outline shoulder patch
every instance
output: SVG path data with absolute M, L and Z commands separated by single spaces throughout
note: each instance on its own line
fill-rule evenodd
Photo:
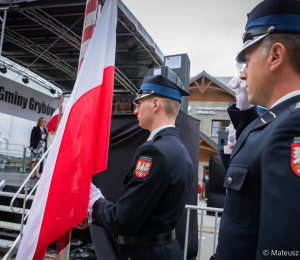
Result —
M 294 173 L 299 177 L 300 177 L 300 136 L 298 137 L 294 137 L 292 141 L 291 148 L 291 167 Z
M 153 161 L 153 158 L 144 156 L 140 156 L 138 161 L 136 165 L 135 171 L 135 175 L 139 178 L 144 178 L 148 176 L 150 172 Z

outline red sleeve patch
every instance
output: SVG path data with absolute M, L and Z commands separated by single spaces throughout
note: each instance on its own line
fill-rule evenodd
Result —
M 148 176 L 149 175 L 153 160 L 153 158 L 141 156 L 138 161 L 136 165 L 135 171 L 135 175 L 139 178 L 144 178 Z
M 291 148 L 291 167 L 294 173 L 299 177 L 300 177 L 300 137 L 295 137 L 294 139 L 294 143 L 292 143 Z

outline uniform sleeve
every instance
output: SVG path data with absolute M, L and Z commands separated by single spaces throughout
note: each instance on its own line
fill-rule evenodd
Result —
M 143 224 L 144 223 L 160 201 L 166 190 L 169 184 L 169 170 L 168 163 L 163 153 L 158 148 L 153 145 L 150 148 L 137 151 L 137 160 L 140 156 L 144 157 L 148 157 L 153 159 L 149 173 L 146 177 L 142 178 L 137 177 L 135 173 L 136 165 L 133 165 L 131 172 L 133 176 L 132 180 L 127 184 L 119 200 L 114 204 L 104 199 L 100 199 L 94 204 L 93 211 L 93 218 L 99 226 L 103 227 L 116 234 L 124 236 L 129 236 L 137 234 Z
M 225 154 L 223 149 L 222 151 L 221 149 L 220 154 L 223 164 L 225 170 L 225 174 L 226 173 L 229 167 L 229 163 L 231 154 Z
M 254 120 L 259 116 L 257 109 L 257 107 L 255 106 L 250 109 L 241 111 L 237 107 L 236 109 L 236 104 L 232 104 L 227 110 L 230 117 L 231 121 L 234 126 L 234 127 L 236 130 L 236 141 L 240 135 L 247 126 Z
M 292 168 L 292 161 L 297 163 L 296 169 L 300 169 L 300 163 L 297 159 L 292 145 L 296 137 L 300 137 L 300 108 L 298 112 L 293 113 L 286 117 L 282 123 L 275 129 L 264 149 L 261 160 L 262 169 L 261 180 L 261 210 L 260 227 L 257 251 L 257 259 L 264 259 L 262 254 L 264 250 L 268 250 L 271 255 L 271 250 L 278 251 L 284 250 L 289 251 L 295 251 L 300 249 L 299 243 L 300 239 L 300 226 L 299 222 L 300 210 L 300 175 L 297 175 Z M 298 156 L 300 160 L 300 154 Z

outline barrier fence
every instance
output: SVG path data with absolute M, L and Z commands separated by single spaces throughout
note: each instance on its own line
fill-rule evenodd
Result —
M 197 259 L 200 260 L 201 252 L 202 233 L 203 231 L 203 223 L 204 211 L 216 212 L 215 213 L 215 221 L 214 230 L 213 234 L 214 234 L 212 255 L 215 252 L 216 248 L 217 231 L 217 227 L 218 213 L 222 213 L 224 209 L 220 208 L 206 207 L 190 205 L 186 205 L 185 207 L 187 210 L 186 232 L 185 236 L 184 255 L 184 260 L 187 260 L 187 255 L 188 239 L 189 231 L 190 215 L 190 211 L 193 210 L 197 210 L 197 211 L 201 210 L 200 228 L 199 230 L 200 234 L 198 237 L 198 255 Z
M 15 144 L 8 143 L 7 139 L 3 138 L 1 139 L 0 140 L 0 171 L 17 171 L 21 172 L 30 171 L 30 152 L 29 148 L 23 145 Z

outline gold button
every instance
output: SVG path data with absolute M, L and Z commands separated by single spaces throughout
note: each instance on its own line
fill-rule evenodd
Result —
M 227 183 L 231 185 L 233 182 L 233 180 L 230 176 L 227 181 L 229 182 Z

